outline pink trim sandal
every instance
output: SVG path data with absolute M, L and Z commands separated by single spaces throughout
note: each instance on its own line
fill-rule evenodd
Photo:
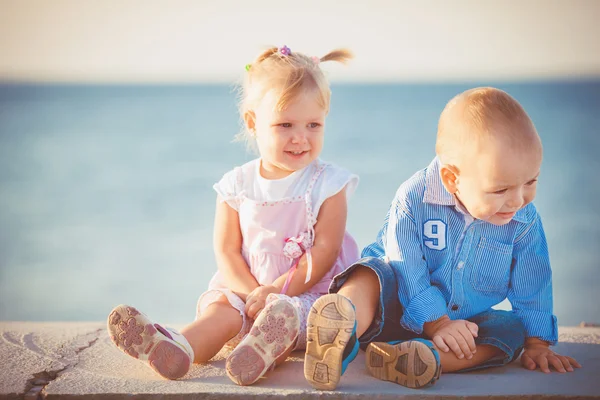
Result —
M 265 374 L 271 367 L 276 359 L 295 344 L 300 326 L 300 319 L 294 306 L 286 300 L 280 299 L 268 304 L 259 315 L 250 331 L 229 356 L 226 361 L 226 372 L 230 379 L 237 384 L 243 386 L 253 384 Z
M 107 329 L 112 342 L 122 351 L 132 357 L 145 362 L 160 375 L 168 379 L 177 379 L 182 377 L 187 373 L 194 358 L 194 352 L 185 337 L 172 328 L 165 328 L 158 324 L 154 323 L 146 316 L 133 307 L 125 305 L 119 305 L 112 310 L 107 321 Z

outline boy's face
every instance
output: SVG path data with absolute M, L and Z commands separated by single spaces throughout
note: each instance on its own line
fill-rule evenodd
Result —
M 486 221 L 496 225 L 505 225 L 511 221 L 516 212 L 532 202 L 535 197 L 537 184 L 542 158 L 541 144 L 517 148 L 498 143 L 490 143 L 465 154 L 465 160 L 460 163 L 459 169 L 455 175 L 455 182 L 450 187 L 455 189 L 454 194 L 471 215 L 474 218 Z

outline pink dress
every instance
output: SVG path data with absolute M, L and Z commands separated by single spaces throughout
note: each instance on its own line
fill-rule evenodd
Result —
M 311 249 L 314 236 L 314 225 L 317 220 L 313 210 L 313 190 L 327 168 L 337 168 L 329 164 L 315 161 L 314 170 L 306 181 L 306 187 L 303 194 L 272 201 L 258 201 L 248 198 L 245 192 L 237 193 L 223 193 L 225 200 L 234 198 L 239 215 L 241 232 L 243 237 L 242 254 L 254 276 L 261 285 L 271 284 L 279 277 L 287 272 L 294 266 L 305 251 L 308 258 L 307 280 L 312 273 Z M 270 295 L 269 302 L 276 298 L 286 298 L 297 308 L 301 321 L 301 328 L 297 342 L 296 349 L 304 348 L 306 343 L 306 319 L 312 303 L 322 295 L 327 293 L 333 277 L 341 272 L 359 258 L 358 245 L 346 231 L 340 253 L 335 263 L 323 278 L 306 292 L 298 296 L 289 297 L 284 294 Z M 197 307 L 197 317 L 213 302 L 224 294 L 235 309 L 240 311 L 244 321 L 242 331 L 227 344 L 234 347 L 249 331 L 253 322 L 244 314 L 244 301 L 227 288 L 221 274 L 217 272 L 210 281 L 208 291 L 201 295 Z M 329 191 L 337 193 L 354 177 L 348 173 L 348 181 L 338 180 L 338 185 L 345 185 Z M 239 173 L 236 179 L 244 179 Z

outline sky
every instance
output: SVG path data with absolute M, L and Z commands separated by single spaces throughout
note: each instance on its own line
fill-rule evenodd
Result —
M 83 1 L 79 0 L 0 0 L 0 81 L 131 82 L 230 82 L 266 47 L 286 45 L 294 51 L 320 56 L 335 48 L 346 47 L 356 54 L 350 66 L 327 66 L 327 70 L 335 71 L 333 81 L 459 81 L 485 79 L 507 80 L 600 78 L 600 0 L 554 0 L 456 1 L 314 0 L 292 1 L 254 0 L 250 1 L 132 0 Z

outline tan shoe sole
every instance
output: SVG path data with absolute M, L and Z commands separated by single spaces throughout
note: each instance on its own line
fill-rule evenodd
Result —
M 366 351 L 366 367 L 370 374 L 379 379 L 394 382 L 409 388 L 419 388 L 434 384 L 441 374 L 441 367 L 432 349 L 425 343 L 413 340 L 395 344 L 390 344 L 382 342 L 377 342 L 369 344 Z
M 307 341 L 304 368 L 305 379 L 315 388 L 322 390 L 331 390 L 335 389 L 340 379 L 342 366 L 342 357 L 345 347 L 353 332 L 356 317 L 354 308 L 349 300 L 341 295 L 329 294 L 319 298 L 313 305 L 309 314 L 307 324 Z

